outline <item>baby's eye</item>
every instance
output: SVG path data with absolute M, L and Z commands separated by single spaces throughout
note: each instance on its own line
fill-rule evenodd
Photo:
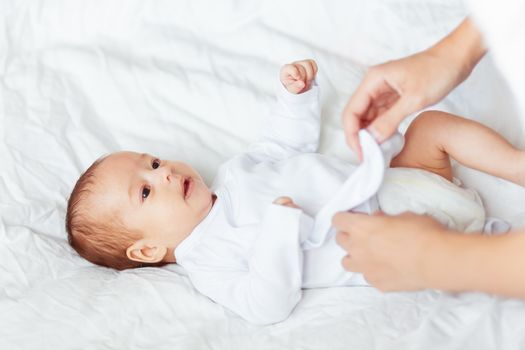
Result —
M 154 159 L 152 162 L 152 167 L 153 169 L 157 169 L 160 165 L 160 160 L 158 159 Z
M 144 187 L 142 190 L 141 197 L 142 195 L 142 200 L 144 200 L 149 196 L 150 192 L 150 188 L 148 187 Z

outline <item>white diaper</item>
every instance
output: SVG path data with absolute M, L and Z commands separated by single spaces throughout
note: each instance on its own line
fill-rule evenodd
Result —
M 434 218 L 451 229 L 467 232 L 483 231 L 485 220 L 485 211 L 480 197 L 474 190 L 461 187 L 461 182 L 455 178 L 453 183 L 436 174 L 424 170 L 411 168 L 390 168 L 386 171 L 383 183 L 377 194 L 379 205 L 382 211 L 391 215 L 395 215 L 408 211 L 420 214 L 425 214 Z

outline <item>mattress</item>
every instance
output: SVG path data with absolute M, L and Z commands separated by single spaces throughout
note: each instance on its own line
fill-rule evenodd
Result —
M 322 90 L 323 122 L 320 152 L 354 162 L 356 157 L 346 148 L 340 121 L 341 110 L 369 65 L 398 58 L 427 48 L 457 25 L 468 12 L 460 0 L 282 1 L 130 0 L 0 0 L 0 349 L 461 349 L 521 349 L 525 347 L 525 302 L 481 293 L 452 294 L 434 290 L 406 293 L 383 293 L 368 287 L 305 290 L 304 297 L 286 322 L 264 327 L 253 326 L 195 291 L 181 267 L 147 268 L 119 272 L 91 265 L 81 258 L 68 246 L 64 225 L 66 201 L 77 178 L 97 157 L 118 150 L 133 150 L 190 162 L 210 183 L 220 163 L 241 152 L 256 138 L 273 101 L 273 91 L 281 64 L 304 58 L 315 58 L 319 66 L 318 83 Z M 489 53 L 467 80 L 435 108 L 466 116 L 490 126 L 519 147 L 524 147 L 524 122 L 504 80 Z M 480 193 L 489 215 L 505 219 L 515 228 L 525 227 L 524 190 L 516 185 L 455 164 L 455 176 Z

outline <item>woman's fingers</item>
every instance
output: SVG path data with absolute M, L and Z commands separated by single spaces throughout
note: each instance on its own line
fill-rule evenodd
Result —
M 401 97 L 389 108 L 382 108 L 383 112 L 382 114 L 375 116 L 368 128 L 376 139 L 376 141 L 380 143 L 384 141 L 394 134 L 402 120 L 412 112 L 414 108 L 408 98 Z

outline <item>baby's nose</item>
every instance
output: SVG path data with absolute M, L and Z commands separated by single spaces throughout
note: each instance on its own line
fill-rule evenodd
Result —
M 175 183 L 173 184 L 181 183 L 183 176 L 174 172 L 170 169 L 170 170 L 165 172 L 164 175 L 165 182 L 166 180 L 168 184 L 170 184 Z
M 175 180 L 177 175 L 173 173 L 171 168 L 166 166 L 164 166 L 159 169 L 159 171 L 160 175 L 163 181 L 171 182 Z

